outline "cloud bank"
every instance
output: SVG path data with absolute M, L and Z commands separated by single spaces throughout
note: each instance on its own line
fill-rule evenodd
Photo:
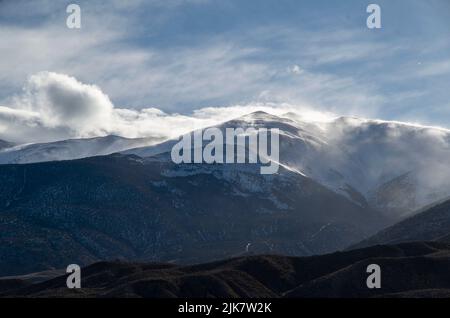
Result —
M 0 139 L 20 143 L 26 143 L 47 142 L 72 138 L 85 138 L 112 135 L 117 135 L 130 138 L 151 137 L 156 137 L 165 139 L 174 138 L 195 129 L 211 126 L 256 111 L 264 111 L 276 115 L 283 115 L 290 112 L 300 114 L 302 120 L 316 122 L 328 122 L 338 117 L 335 113 L 315 110 L 310 104 L 267 103 L 255 102 L 246 104 L 217 107 L 203 107 L 186 114 L 174 113 L 167 113 L 156 107 L 146 107 L 139 110 L 115 106 L 108 96 L 97 86 L 80 82 L 76 78 L 63 74 L 52 72 L 41 72 L 29 77 L 20 94 L 7 99 L 8 106 L 0 106 Z M 358 125 L 368 120 L 358 119 Z M 405 124 L 403 123 L 390 121 L 391 124 Z M 383 121 L 370 120 L 370 122 L 387 122 Z M 408 124 L 424 127 L 419 124 Z
M 0 106 L 0 138 L 19 143 L 25 143 L 44 142 L 72 138 L 82 138 L 100 136 L 112 134 L 133 138 L 150 136 L 168 138 L 176 137 L 191 130 L 212 125 L 258 110 L 268 111 L 274 114 L 281 114 L 293 110 L 293 106 L 285 104 L 256 104 L 201 108 L 188 115 L 175 113 L 169 114 L 152 107 L 137 110 L 115 107 L 108 96 L 98 86 L 85 84 L 68 75 L 51 72 L 42 72 L 29 77 L 22 93 L 9 99 L 11 106 Z M 314 116 L 315 112 L 309 111 L 304 115 Z

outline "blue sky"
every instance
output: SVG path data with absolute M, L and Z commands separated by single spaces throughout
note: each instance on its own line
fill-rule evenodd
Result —
M 297 105 L 340 114 L 409 121 L 450 127 L 450 2 L 446 0 L 401 0 L 377 1 L 348 0 L 344 1 L 328 0 L 303 1 L 297 0 L 210 0 L 98 1 L 0 0 L 0 104 L 13 108 L 29 76 L 46 70 L 75 77 L 79 82 L 97 85 L 111 100 L 115 107 L 134 109 L 154 107 L 168 113 L 188 114 L 199 108 L 267 103 Z M 65 24 L 66 6 L 70 3 L 80 4 L 82 12 L 82 30 L 68 30 Z M 382 11 L 382 29 L 370 31 L 366 26 L 366 6 L 371 3 L 380 4 Z

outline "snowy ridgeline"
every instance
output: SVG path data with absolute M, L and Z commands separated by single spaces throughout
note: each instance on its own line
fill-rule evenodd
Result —
M 450 193 L 450 167 L 447 163 L 450 153 L 450 132 L 444 129 L 414 125 L 404 123 L 343 117 L 325 121 L 304 121 L 300 115 L 290 113 L 282 117 L 257 112 L 217 126 L 222 129 L 240 127 L 245 128 L 278 128 L 280 132 L 280 164 L 285 168 L 308 177 L 360 204 L 369 204 L 390 213 L 407 214 L 418 208 L 448 197 Z M 176 141 L 171 140 L 155 146 L 134 149 L 124 152 L 145 157 L 169 152 Z
M 450 192 L 450 166 L 447 162 L 450 154 L 450 134 L 448 130 L 402 123 L 344 117 L 320 121 L 306 120 L 299 114 L 289 113 L 282 116 L 275 116 L 262 112 L 256 112 L 222 124 L 217 127 L 223 130 L 227 128 L 278 128 L 280 132 L 280 149 L 279 162 L 284 168 L 311 178 L 334 191 L 344 195 L 356 202 L 366 202 L 381 209 L 405 213 L 449 196 Z M 67 160 L 119 152 L 146 157 L 169 153 L 173 146 L 179 140 L 172 140 L 161 143 L 156 138 L 129 139 L 113 136 L 62 141 L 51 143 L 0 148 L 0 163 L 26 163 L 59 160 Z M 233 171 L 233 167 L 227 167 L 224 171 Z M 190 168 L 186 168 L 184 173 L 189 173 Z M 195 173 L 203 171 L 196 168 Z M 165 156 L 166 160 L 170 160 L 170 156 Z M 246 179 L 238 182 L 246 183 Z

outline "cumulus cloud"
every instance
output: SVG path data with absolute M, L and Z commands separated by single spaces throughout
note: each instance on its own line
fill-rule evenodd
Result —
M 44 72 L 30 77 L 26 87 L 22 96 L 16 100 L 16 105 L 21 108 L 37 113 L 45 126 L 50 128 L 59 127 L 65 127 L 73 130 L 82 135 L 99 134 L 110 129 L 110 125 L 113 112 L 113 106 L 110 100 L 98 87 L 81 83 L 74 78 L 66 75 L 48 72 Z

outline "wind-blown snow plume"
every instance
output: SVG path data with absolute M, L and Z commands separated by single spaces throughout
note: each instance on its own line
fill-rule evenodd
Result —
M 151 145 L 164 139 L 172 139 L 196 129 L 218 125 L 233 119 L 232 124 L 241 123 L 244 127 L 272 125 L 282 131 L 280 147 L 280 163 L 313 179 L 338 192 L 347 193 L 357 191 L 374 204 L 384 210 L 391 210 L 399 206 L 402 213 L 448 196 L 450 192 L 450 168 L 448 164 L 450 153 L 450 130 L 398 122 L 345 117 L 338 117 L 333 114 L 315 111 L 305 106 L 282 104 L 256 104 L 201 108 L 188 115 L 166 113 L 156 108 L 131 109 L 115 107 L 107 95 L 96 86 L 84 84 L 72 77 L 58 73 L 43 72 L 30 77 L 21 94 L 9 100 L 11 107 L 0 107 L 0 139 L 21 143 L 46 142 L 71 138 L 106 136 L 111 134 L 133 138 L 151 136 L 150 140 L 126 141 L 113 147 L 109 143 L 113 138 L 106 141 L 107 147 L 99 152 L 95 146 L 91 152 L 81 151 L 76 147 L 67 155 L 61 156 L 58 152 L 56 159 L 70 159 L 99 154 L 105 154 L 130 148 Z M 33 147 L 3 150 L 3 162 L 26 162 L 50 160 L 55 157 L 54 144 Z M 73 146 L 79 142 L 58 144 L 64 153 L 69 144 Z M 267 114 L 246 115 L 256 111 L 265 111 Z M 150 154 L 165 147 L 150 148 Z M 87 141 L 81 143 L 84 150 Z

